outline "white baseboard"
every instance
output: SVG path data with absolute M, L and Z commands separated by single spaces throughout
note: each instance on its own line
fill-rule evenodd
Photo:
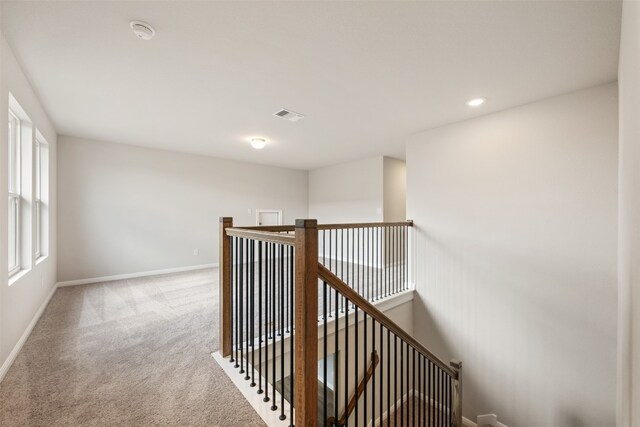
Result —
M 0 382 L 3 380 L 6 374 L 33 330 L 57 288 L 55 284 L 37 311 L 29 324 L 9 355 L 0 368 Z
M 210 264 L 203 264 L 199 265 L 166 269 L 116 275 L 90 278 L 59 282 L 57 284 L 58 287 L 63 287 L 95 283 L 129 279 L 157 275 L 183 272 L 218 267 L 219 263 L 212 263 Z
M 464 417 L 463 418 L 463 426 L 466 427 L 477 427 L 477 423 L 468 419 Z M 499 422 L 497 423 L 497 427 L 508 427 L 504 424 Z

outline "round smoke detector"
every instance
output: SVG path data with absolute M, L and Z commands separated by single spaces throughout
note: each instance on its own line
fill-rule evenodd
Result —
M 155 34 L 155 30 L 148 24 L 144 22 L 140 21 L 131 21 L 130 26 L 134 34 L 139 38 L 143 40 L 149 40 L 153 38 Z

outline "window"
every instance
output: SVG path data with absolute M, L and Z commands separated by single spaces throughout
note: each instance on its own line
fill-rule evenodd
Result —
M 48 145 L 44 140 L 40 133 L 36 131 L 36 141 L 34 149 L 34 175 L 34 209 L 35 231 L 35 256 L 36 260 L 47 255 L 47 244 L 48 240 L 46 235 L 48 228 L 47 202 L 48 178 Z
M 21 267 L 20 253 L 21 231 L 20 233 L 21 222 L 20 224 L 22 201 L 20 183 L 20 156 L 21 152 L 20 135 L 20 121 L 16 115 L 9 109 L 8 122 L 8 171 L 9 175 L 8 180 L 8 217 L 9 221 L 8 236 L 8 265 L 9 277 L 19 271 Z

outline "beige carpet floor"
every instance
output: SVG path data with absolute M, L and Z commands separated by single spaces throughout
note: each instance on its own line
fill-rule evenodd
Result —
M 217 349 L 218 313 L 217 269 L 200 271 L 63 288 L 58 289 L 22 350 L 0 386 L 0 426 L 264 426 L 263 422 L 209 354 Z

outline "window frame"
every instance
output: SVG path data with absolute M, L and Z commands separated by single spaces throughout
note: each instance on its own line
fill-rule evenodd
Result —
M 41 222 L 41 190 L 42 186 L 41 179 L 42 172 L 41 167 L 41 144 L 40 139 L 36 138 L 34 150 L 35 151 L 34 158 L 35 163 L 34 172 L 35 189 L 34 194 L 34 207 L 35 229 L 35 251 L 34 255 L 36 260 L 41 256 L 42 231 Z
M 20 271 L 22 267 L 21 252 L 22 203 L 21 184 L 21 119 L 9 108 L 8 121 L 8 153 L 9 157 L 8 162 L 8 207 L 14 211 L 9 213 L 8 218 L 13 220 L 8 224 L 8 272 L 9 278 Z M 12 257 L 12 252 L 15 263 L 11 264 L 9 261 Z M 13 239 L 9 238 L 13 235 Z

